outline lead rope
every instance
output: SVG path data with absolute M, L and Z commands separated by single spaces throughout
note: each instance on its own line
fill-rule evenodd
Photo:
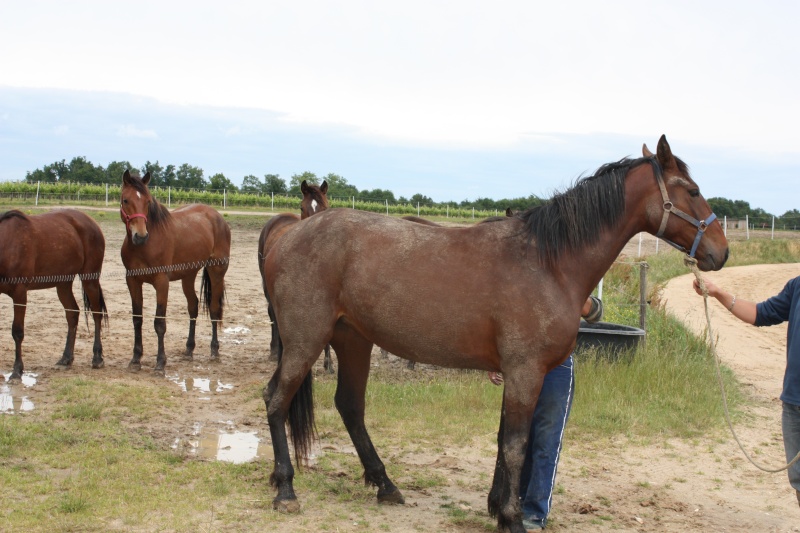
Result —
M 713 335 L 708 305 L 708 291 L 697 267 L 697 260 L 688 256 L 683 257 L 685 265 L 689 267 L 696 278 L 703 293 L 704 301 L 705 314 L 707 322 L 707 330 L 713 358 L 715 363 L 715 369 L 722 396 L 725 418 L 732 435 L 740 449 L 749 461 L 757 468 L 765 472 L 775 473 L 786 470 L 796 463 L 800 458 L 800 452 L 788 463 L 783 466 L 776 468 L 770 468 L 760 465 L 753 460 L 740 441 L 736 433 L 732 424 L 728 406 L 727 398 L 721 373 L 719 357 L 717 353 Z

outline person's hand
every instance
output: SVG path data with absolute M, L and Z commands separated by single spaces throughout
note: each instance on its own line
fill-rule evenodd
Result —
M 719 292 L 720 289 L 712 282 L 704 278 L 704 283 L 709 296 L 715 297 Z M 701 287 L 697 278 L 695 278 L 693 282 L 693 287 L 697 294 L 703 296 L 703 291 Z
M 488 376 L 490 381 L 495 385 L 501 385 L 503 382 L 503 378 L 502 373 L 496 372 L 488 372 Z

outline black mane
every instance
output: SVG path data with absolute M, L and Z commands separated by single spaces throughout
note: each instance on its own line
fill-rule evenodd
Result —
M 619 161 L 603 165 L 591 176 L 580 178 L 571 188 L 556 194 L 542 205 L 533 207 L 515 216 L 524 222 L 528 243 L 535 240 L 540 262 L 547 265 L 552 265 L 565 253 L 595 242 L 602 230 L 611 227 L 621 219 L 625 209 L 625 177 L 632 168 L 645 163 L 651 163 L 654 173 L 661 173 L 661 169 L 655 158 L 641 158 L 635 159 L 625 158 Z
M 16 217 L 27 221 L 29 218 L 27 215 L 20 211 L 15 209 L 13 209 L 0 214 L 0 223 L 8 219 Z
M 134 178 L 127 182 L 132 188 L 144 196 L 148 198 L 148 203 L 147 222 L 154 228 L 161 227 L 171 222 L 172 218 L 168 208 L 159 202 L 156 198 L 152 196 L 146 184 L 143 183 L 141 179 Z

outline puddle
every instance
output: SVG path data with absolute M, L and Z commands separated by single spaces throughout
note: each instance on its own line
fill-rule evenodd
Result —
M 187 377 L 183 377 L 177 374 L 172 375 L 167 375 L 166 378 L 180 387 L 183 392 L 195 392 L 202 394 L 220 393 L 231 390 L 235 387 L 231 384 L 224 383 L 218 380 L 213 380 L 209 378 Z
M 244 326 L 238 326 L 234 327 L 229 327 L 224 329 L 223 332 L 226 335 L 234 338 L 229 338 L 221 339 L 221 342 L 233 344 L 245 344 L 248 342 L 246 338 L 241 338 L 242 336 L 246 336 L 250 334 L 250 329 Z
M 236 431 L 230 423 L 228 429 L 217 429 L 205 428 L 200 424 L 196 422 L 192 436 L 175 438 L 172 448 L 177 450 L 183 448 L 191 455 L 205 459 L 224 461 L 237 464 L 248 462 L 257 458 L 269 458 L 273 457 L 271 444 L 259 438 L 256 431 Z
M 8 383 L 11 373 L 3 374 L 4 379 L 2 384 L 0 384 L 0 413 L 16 413 L 34 410 L 34 405 L 24 393 L 25 389 L 29 388 L 36 384 L 38 375 L 30 373 L 23 374 L 21 383 L 13 384 Z

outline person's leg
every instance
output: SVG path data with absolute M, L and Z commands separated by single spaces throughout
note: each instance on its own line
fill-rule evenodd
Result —
M 528 524 L 537 524 L 544 527 L 551 505 L 557 466 L 560 454 L 563 435 L 572 402 L 574 386 L 573 359 L 571 355 L 563 364 L 552 370 L 546 375 L 533 417 L 527 452 L 521 478 L 520 493 L 524 521 Z
M 791 461 L 800 451 L 800 406 L 783 403 L 782 426 L 784 444 L 787 462 Z M 792 487 L 795 489 L 798 502 L 800 506 L 800 460 L 787 470 L 789 481 Z

